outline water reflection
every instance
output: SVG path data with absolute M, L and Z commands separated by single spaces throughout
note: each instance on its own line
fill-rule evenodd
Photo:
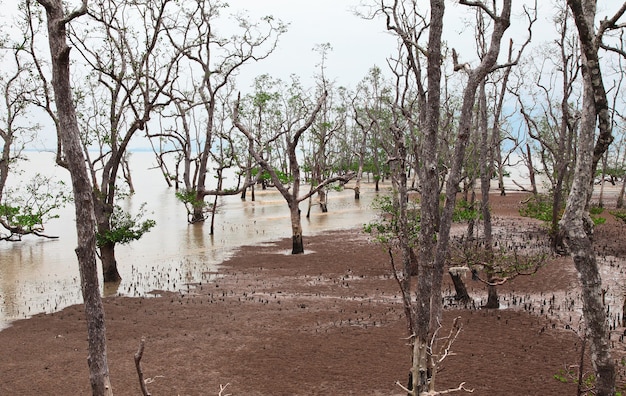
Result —
M 119 246 L 116 251 L 122 282 L 116 286 L 108 286 L 103 291 L 103 295 L 143 296 L 154 290 L 186 290 L 187 284 L 208 280 L 218 269 L 218 265 L 240 246 L 261 243 L 290 236 L 290 220 L 286 203 L 276 190 L 255 190 L 255 200 L 242 201 L 238 195 L 218 198 L 218 212 L 215 223 L 215 235 L 210 235 L 208 224 L 187 225 L 185 208 L 175 199 L 174 190 L 166 187 L 158 170 L 154 170 L 151 153 L 133 153 L 130 160 L 137 194 L 120 202 L 124 208 L 136 211 L 144 201 L 148 217 L 156 220 L 157 226 L 139 241 L 126 246 Z M 11 321 L 41 312 L 51 312 L 82 301 L 77 262 L 74 252 L 76 241 L 73 207 L 69 206 L 61 211 L 60 217 L 47 224 L 46 232 L 62 237 L 56 241 L 27 237 L 20 243 L 0 243 L 1 266 L 0 271 L 0 329 L 7 326 Z M 329 193 L 329 213 L 321 213 L 317 206 L 312 208 L 310 218 L 305 218 L 308 202 L 301 203 L 303 229 L 305 237 L 325 230 L 357 227 L 371 220 L 374 214 L 370 207 L 374 192 L 371 185 L 366 185 L 359 201 L 355 201 L 351 190 Z M 69 182 L 68 172 L 53 165 L 55 157 L 49 153 L 31 153 L 29 162 L 25 164 L 23 179 L 34 173 L 45 171 Z

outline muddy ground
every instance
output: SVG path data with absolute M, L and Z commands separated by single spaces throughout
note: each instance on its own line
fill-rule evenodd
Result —
M 115 395 L 140 395 L 133 357 L 143 336 L 146 340 L 142 365 L 152 395 L 219 395 L 267 395 L 403 395 L 396 382 L 406 383 L 409 364 L 406 324 L 395 279 L 391 275 L 387 253 L 360 230 L 348 230 L 305 237 L 306 255 L 289 256 L 290 239 L 260 246 L 244 247 L 223 265 L 219 274 L 207 274 L 207 280 L 183 293 L 163 293 L 157 298 L 134 298 L 114 297 L 105 299 L 109 363 Z M 455 388 L 462 382 L 477 395 L 576 395 L 576 384 L 565 372 L 579 363 L 581 350 L 578 282 L 571 258 L 552 258 L 535 275 L 516 278 L 499 289 L 503 310 L 479 309 L 486 296 L 484 285 L 468 277 L 464 280 L 474 301 L 473 308 L 448 307 L 444 314 L 442 335 L 457 316 L 463 328 L 437 376 L 438 389 Z M 0 395 L 90 395 L 87 364 L 86 328 L 82 306 L 72 306 L 59 312 L 18 321 L 0 334 Z M 596 228 L 596 245 L 610 285 L 608 292 L 615 359 L 624 357 L 621 322 L 622 279 L 626 254 L 626 225 L 608 215 L 607 223 Z M 545 246 L 545 235 L 540 224 L 517 216 L 518 205 L 525 195 L 511 194 L 504 198 L 494 196 L 493 207 L 498 235 L 509 231 L 519 236 L 515 246 Z M 454 293 L 446 276 L 446 294 Z M 591 370 L 587 358 L 584 371 Z M 620 387 L 624 386 L 624 376 L 620 375 Z

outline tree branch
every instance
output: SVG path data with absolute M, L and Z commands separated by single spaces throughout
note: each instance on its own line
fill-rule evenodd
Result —
M 143 355 L 145 344 L 145 338 L 142 336 L 138 350 L 135 354 L 134 357 L 135 364 L 140 383 L 140 385 L 143 396 L 151 396 L 147 388 L 146 380 L 144 379 L 144 375 L 141 366 L 141 360 Z

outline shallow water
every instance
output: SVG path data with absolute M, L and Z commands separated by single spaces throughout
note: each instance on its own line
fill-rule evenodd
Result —
M 289 214 L 285 201 L 276 190 L 256 191 L 256 201 L 242 200 L 237 196 L 219 198 L 219 210 L 215 223 L 215 235 L 210 235 L 210 223 L 191 225 L 187 224 L 185 207 L 174 197 L 174 189 L 167 187 L 158 170 L 153 169 L 153 154 L 143 153 L 132 153 L 131 162 L 136 194 L 119 203 L 133 213 L 146 201 L 147 217 L 156 220 L 157 226 L 139 241 L 115 249 L 122 281 L 119 286 L 103 290 L 104 295 L 144 296 L 155 290 L 185 291 L 190 283 L 206 281 L 218 270 L 219 264 L 241 246 L 257 244 L 291 236 Z M 0 256 L 2 260 L 0 271 L 0 329 L 8 326 L 11 321 L 43 312 L 53 312 L 69 305 L 82 302 L 77 260 L 74 251 L 76 245 L 73 206 L 69 205 L 59 213 L 61 217 L 46 224 L 46 234 L 61 236 L 57 241 L 26 236 L 22 242 L 0 242 Z M 316 205 L 312 208 L 310 220 L 305 218 L 308 202 L 301 203 L 305 250 L 307 236 L 326 230 L 359 227 L 373 218 L 375 214 L 370 205 L 375 194 L 372 184 L 367 184 L 362 188 L 361 201 L 354 201 L 354 191 L 330 192 L 329 197 L 329 213 L 322 213 Z M 54 175 L 65 180 L 70 180 L 66 170 L 54 166 L 52 153 L 28 153 L 30 161 L 23 166 L 22 180 L 37 172 Z

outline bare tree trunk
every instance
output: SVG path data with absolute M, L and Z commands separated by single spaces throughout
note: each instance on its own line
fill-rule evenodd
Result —
M 444 0 L 430 0 L 431 13 L 428 43 L 429 53 L 427 59 L 427 76 L 428 90 L 425 109 L 426 113 L 421 158 L 423 162 L 421 178 L 422 184 L 421 218 L 419 260 L 419 274 L 417 282 L 415 326 L 416 336 L 414 342 L 413 357 L 412 388 L 416 395 L 429 390 L 428 354 L 431 338 L 431 325 L 433 321 L 432 302 L 440 298 L 439 291 L 433 288 L 433 279 L 435 271 L 436 231 L 439 226 L 438 222 L 439 206 L 439 179 L 437 151 L 440 119 L 441 87 L 441 42 L 445 4 Z
M 479 94 L 479 128 L 481 132 L 481 143 L 480 154 L 481 158 L 480 167 L 481 193 L 481 211 L 483 218 L 483 227 L 486 258 L 486 263 L 493 264 L 493 244 L 492 227 L 489 195 L 492 170 L 493 149 L 490 145 L 488 125 L 487 104 L 486 96 L 485 79 L 480 83 Z M 488 299 L 485 308 L 496 309 L 499 307 L 499 299 L 496 286 L 488 284 Z M 492 271 L 488 269 L 488 275 L 490 282 L 492 277 Z
M 63 158 L 71 175 L 74 197 L 78 246 L 76 250 L 79 266 L 88 334 L 88 346 L 89 352 L 88 361 L 92 394 L 96 396 L 113 394 L 110 379 L 107 360 L 105 318 L 100 293 L 96 262 L 96 228 L 92 189 L 83 154 L 70 81 L 70 49 L 67 44 L 66 24 L 87 12 L 87 0 L 83 0 L 81 9 L 68 14 L 65 13 L 64 4 L 61 0 L 37 0 L 46 10 L 50 51 L 52 60 L 52 80 L 59 123 L 58 137 L 61 142 L 63 150 Z
M 623 207 L 625 191 L 626 189 L 626 174 L 623 178 L 622 184 L 619 195 L 617 201 L 617 208 L 620 209 Z
M 531 184 L 531 189 L 533 196 L 537 197 L 538 193 L 535 176 L 535 171 L 532 159 L 532 153 L 529 144 L 526 144 L 527 166 L 529 173 L 529 180 Z
M 471 302 L 471 298 L 463 281 L 462 277 L 463 273 L 460 271 L 450 268 L 449 273 L 454 285 L 456 296 L 455 294 L 455 299 L 463 304 L 467 304 Z
M 565 234 L 565 241 L 570 250 L 582 284 L 583 316 L 585 320 L 587 336 L 589 340 L 593 366 L 596 374 L 596 394 L 600 396 L 608 396 L 615 394 L 615 367 L 610 352 L 610 334 L 602 294 L 602 281 L 591 239 L 593 224 L 587 210 L 593 187 L 592 180 L 598 162 L 613 139 L 608 111 L 608 103 L 599 64 L 597 41 L 601 39 L 593 30 L 596 13 L 596 0 L 567 0 L 576 24 L 583 54 L 582 58 L 583 72 L 583 100 L 580 127 L 579 146 L 573 183 L 564 214 L 560 224 Z M 600 130 L 594 148 L 594 141 L 596 124 Z
M 304 253 L 303 237 L 301 224 L 300 211 L 298 203 L 294 199 L 294 202 L 289 202 L 288 204 L 290 211 L 291 224 L 292 232 L 292 254 L 299 254 Z
M 600 182 L 600 189 L 598 206 L 601 208 L 605 207 L 604 206 L 604 193 L 605 181 L 607 165 L 608 157 L 608 149 L 603 157 L 602 164 L 602 168 Z
M 126 182 L 129 188 L 131 194 L 134 194 L 135 192 L 134 184 L 132 179 L 132 175 L 129 164 L 129 154 L 127 151 L 122 158 L 121 165 L 124 179 Z
M 115 244 L 110 242 L 104 244 L 99 247 L 100 257 L 102 264 L 103 279 L 105 283 L 116 283 L 121 281 L 121 277 L 118 271 L 116 258 L 115 257 Z

